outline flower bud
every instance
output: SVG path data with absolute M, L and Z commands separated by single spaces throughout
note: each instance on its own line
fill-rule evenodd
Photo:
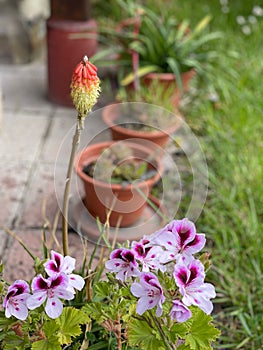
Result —
M 100 93 L 100 81 L 97 75 L 97 67 L 90 62 L 85 55 L 81 62 L 75 67 L 74 72 L 72 77 L 71 88 L 71 95 L 73 103 L 78 113 L 79 118 L 85 118 L 92 108 L 96 103 Z

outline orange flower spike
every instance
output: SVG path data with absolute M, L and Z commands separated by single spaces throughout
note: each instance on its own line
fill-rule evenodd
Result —
M 71 88 L 71 96 L 75 107 L 78 112 L 79 118 L 85 118 L 97 101 L 100 93 L 100 81 L 97 75 L 97 67 L 90 62 L 86 55 L 81 62 L 77 65 L 75 69 L 72 77 Z

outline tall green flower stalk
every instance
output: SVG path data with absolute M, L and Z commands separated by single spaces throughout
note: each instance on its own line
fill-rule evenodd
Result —
M 100 81 L 97 75 L 97 68 L 88 59 L 85 55 L 79 64 L 75 67 L 72 78 L 71 87 L 71 95 L 74 106 L 78 113 L 75 133 L 73 137 L 72 146 L 68 167 L 63 199 L 62 215 L 63 213 L 62 222 L 62 228 L 63 250 L 65 256 L 68 255 L 68 217 L 69 197 L 72 177 L 74 162 L 80 139 L 81 132 L 84 128 L 84 121 L 90 111 L 97 101 L 100 93 Z

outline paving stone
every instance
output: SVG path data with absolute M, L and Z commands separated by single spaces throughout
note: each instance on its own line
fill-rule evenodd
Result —
M 63 108 L 58 108 L 52 118 L 52 122 L 47 139 L 43 147 L 40 158 L 45 162 L 57 162 L 60 164 L 68 164 L 70 154 L 72 145 L 73 136 L 75 132 L 76 124 L 76 112 L 71 109 L 67 110 Z M 108 140 L 111 138 L 110 134 L 102 120 L 100 112 L 96 111 L 86 118 L 85 127 L 81 134 L 80 144 L 78 149 L 79 151 L 90 143 Z
M 4 262 L 5 266 L 4 275 L 4 279 L 11 283 L 17 279 L 31 280 L 34 275 L 33 260 L 23 248 L 18 241 L 14 240 L 10 246 L 5 256 Z M 41 237 L 42 235 L 41 230 L 31 230 L 33 229 L 15 232 L 18 236 L 26 245 L 34 255 L 42 259 L 42 242 Z M 83 246 L 80 237 L 76 234 L 69 234 L 69 255 L 76 258 L 76 271 L 80 268 L 83 258 Z M 62 250 L 58 248 L 52 239 L 51 235 L 47 232 L 47 246 L 61 253 Z M 87 257 L 89 258 L 94 247 L 89 241 L 87 244 Z M 61 249 L 62 245 L 62 236 L 60 231 L 56 235 Z M 94 261 L 94 265 L 96 265 L 97 257 Z
M 12 162 L 1 162 L 0 165 L 0 224 L 10 227 L 18 214 L 25 190 L 30 170 L 31 165 L 30 163 Z
M 55 215 L 59 208 L 57 198 L 61 198 L 63 193 L 63 185 L 66 174 L 66 168 L 62 166 L 56 168 L 57 181 L 55 186 L 54 181 L 54 165 L 47 163 L 38 163 L 36 166 L 29 183 L 26 191 L 20 219 L 17 225 L 23 227 L 31 228 L 42 227 L 44 221 L 43 214 L 43 209 L 45 206 L 46 216 L 50 222 L 53 222 Z
M 46 67 L 45 62 L 36 62 L 29 64 L 16 66 L 14 65 L 0 65 L 0 71 L 1 81 L 3 92 L 3 104 L 5 109 L 17 110 L 30 110 L 50 112 L 53 106 L 47 97 Z
M 3 117 L 0 135 L 0 161 L 33 161 L 39 153 L 39 148 L 42 142 L 48 126 L 49 121 L 49 117 L 40 112 L 38 114 L 22 112 L 22 111 L 16 113 L 8 112 L 5 109 Z
M 7 240 L 7 236 L 4 230 L 0 229 L 0 262 L 2 261 L 6 245 Z

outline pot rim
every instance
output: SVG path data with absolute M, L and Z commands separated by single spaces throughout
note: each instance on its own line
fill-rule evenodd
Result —
M 168 136 L 173 132 L 179 128 L 182 122 L 182 118 L 181 116 L 177 116 L 176 122 L 172 125 L 162 130 L 147 131 L 135 130 L 123 127 L 119 124 L 115 124 L 114 122 L 118 116 L 119 115 L 111 115 L 110 113 L 112 109 L 117 108 L 115 107 L 121 103 L 114 103 L 103 108 L 102 113 L 102 118 L 105 124 L 109 127 L 127 135 L 134 137 L 135 134 L 139 135 L 148 139 L 148 137 L 153 138 L 159 138 L 159 137 L 164 135 L 164 134 Z M 131 103 L 135 103 L 133 102 L 128 102 Z
M 105 188 L 119 191 L 124 190 L 131 190 L 135 186 L 131 183 L 127 184 L 124 188 L 121 184 L 113 184 L 101 181 L 94 178 L 84 173 L 82 169 L 84 164 L 87 165 L 98 158 L 98 156 L 94 155 L 90 157 L 83 163 L 83 159 L 88 151 L 99 148 L 102 150 L 116 143 L 121 141 L 105 141 L 97 143 L 90 145 L 84 149 L 77 155 L 76 160 L 74 166 L 77 174 L 83 181 Z M 163 173 L 163 165 L 160 157 L 155 157 L 157 158 L 153 160 L 156 162 L 156 174 L 150 178 L 137 183 L 137 188 L 144 188 L 146 184 L 152 183 L 156 183 L 161 177 Z M 140 150 L 150 155 L 152 154 L 152 149 L 148 149 L 147 147 L 140 144 L 137 144 L 133 142 L 123 140 L 120 142 L 124 142 L 134 149 Z

